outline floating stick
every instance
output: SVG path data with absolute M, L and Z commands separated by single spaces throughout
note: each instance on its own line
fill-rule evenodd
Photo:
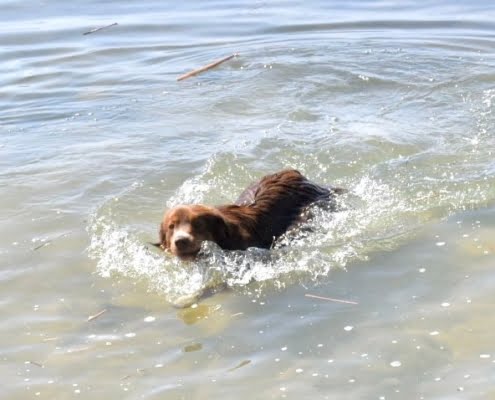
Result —
M 234 371 L 242 367 L 251 363 L 251 360 L 243 360 L 236 366 L 226 371 L 230 372 Z
M 118 25 L 116 22 L 109 25 L 93 29 L 82 34 L 85 35 L 86 35 L 94 33 L 104 29 L 110 28 L 110 27 Z
M 94 320 L 104 314 L 104 313 L 108 310 L 104 309 L 102 310 L 96 314 L 94 315 L 89 316 L 87 320 L 89 322 Z
M 74 231 L 70 231 L 65 233 L 64 233 L 53 238 L 54 239 L 49 239 L 43 242 L 39 245 L 33 248 L 33 249 L 31 250 L 36 251 L 44 247 L 49 245 L 54 241 L 64 237 L 68 235 Z
M 313 298 L 323 300 L 336 302 L 348 304 L 358 305 L 359 303 L 353 301 L 338 299 L 320 296 L 309 294 L 305 294 L 305 297 Z
M 206 71 L 215 67 L 239 55 L 238 53 L 235 53 L 231 55 L 218 60 L 197 69 L 191 71 L 185 74 L 178 77 L 176 81 L 180 81 L 196 75 L 202 72 Z
M 33 361 L 28 361 L 29 364 L 34 365 L 41 368 L 44 368 L 43 364 Z

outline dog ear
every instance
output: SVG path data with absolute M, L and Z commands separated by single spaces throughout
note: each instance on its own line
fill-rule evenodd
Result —
M 230 235 L 229 233 L 229 229 L 226 222 L 223 217 L 224 216 L 218 215 L 209 215 L 208 218 L 208 225 L 212 236 L 212 240 L 219 245 L 222 249 L 229 249 L 229 239 Z
M 160 246 L 163 250 L 167 250 L 170 249 L 170 245 L 169 241 L 170 239 L 167 235 L 167 227 L 163 222 L 160 226 L 159 234 L 161 246 Z

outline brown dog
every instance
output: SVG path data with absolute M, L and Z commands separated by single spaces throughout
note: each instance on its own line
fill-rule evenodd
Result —
M 270 248 L 274 241 L 298 220 L 303 209 L 312 203 L 324 200 L 331 201 L 335 194 L 342 193 L 344 189 L 334 188 L 325 188 L 309 181 L 302 174 L 295 170 L 285 170 L 278 173 L 266 176 L 246 189 L 234 204 L 218 206 L 192 205 L 179 205 L 169 210 L 164 216 L 159 232 L 160 242 L 155 245 L 185 260 L 194 259 L 200 250 L 203 241 L 212 241 L 218 244 L 221 248 L 231 250 L 244 250 L 250 247 Z

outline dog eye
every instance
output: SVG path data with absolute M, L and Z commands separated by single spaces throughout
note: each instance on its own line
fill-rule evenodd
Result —
M 173 223 L 169 225 L 168 228 L 169 230 L 173 230 L 174 228 L 174 224 Z

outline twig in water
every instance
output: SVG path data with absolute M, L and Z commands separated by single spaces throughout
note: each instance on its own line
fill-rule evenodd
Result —
M 358 305 L 359 303 L 352 301 L 326 297 L 309 294 L 305 294 L 305 297 L 313 298 L 323 300 L 336 302 L 348 304 Z
M 34 251 L 41 249 L 41 248 L 46 246 L 50 244 L 51 242 L 51 240 L 44 242 L 41 244 L 37 246 L 32 249 Z
M 90 349 L 89 345 L 84 347 L 74 348 L 67 349 L 66 353 L 76 353 L 85 351 Z
M 34 365 L 41 368 L 44 368 L 43 364 L 33 361 L 28 361 L 29 364 Z
M 243 367 L 243 366 L 247 365 L 251 363 L 251 360 L 243 360 L 236 366 L 232 368 L 227 370 L 227 372 L 231 372 Z
M 239 55 L 238 53 L 235 53 L 231 55 L 218 60 L 197 69 L 191 71 L 178 77 L 176 81 L 180 81 L 196 75 L 202 72 L 206 71 L 215 67 L 222 63 L 227 61 Z
M 32 249 L 34 251 L 36 251 L 44 247 L 49 245 L 54 241 L 64 237 L 72 233 L 74 231 L 70 231 L 59 235 L 51 239 L 49 239 L 37 246 Z
M 232 318 L 235 317 L 245 314 L 243 312 L 239 312 L 231 315 Z
M 94 33 L 107 28 L 118 25 L 116 22 L 109 25 L 93 29 L 82 34 L 85 35 L 86 35 Z
M 104 309 L 102 310 L 96 314 L 94 315 L 89 316 L 87 320 L 89 322 L 94 320 L 104 314 L 104 313 L 108 310 Z

